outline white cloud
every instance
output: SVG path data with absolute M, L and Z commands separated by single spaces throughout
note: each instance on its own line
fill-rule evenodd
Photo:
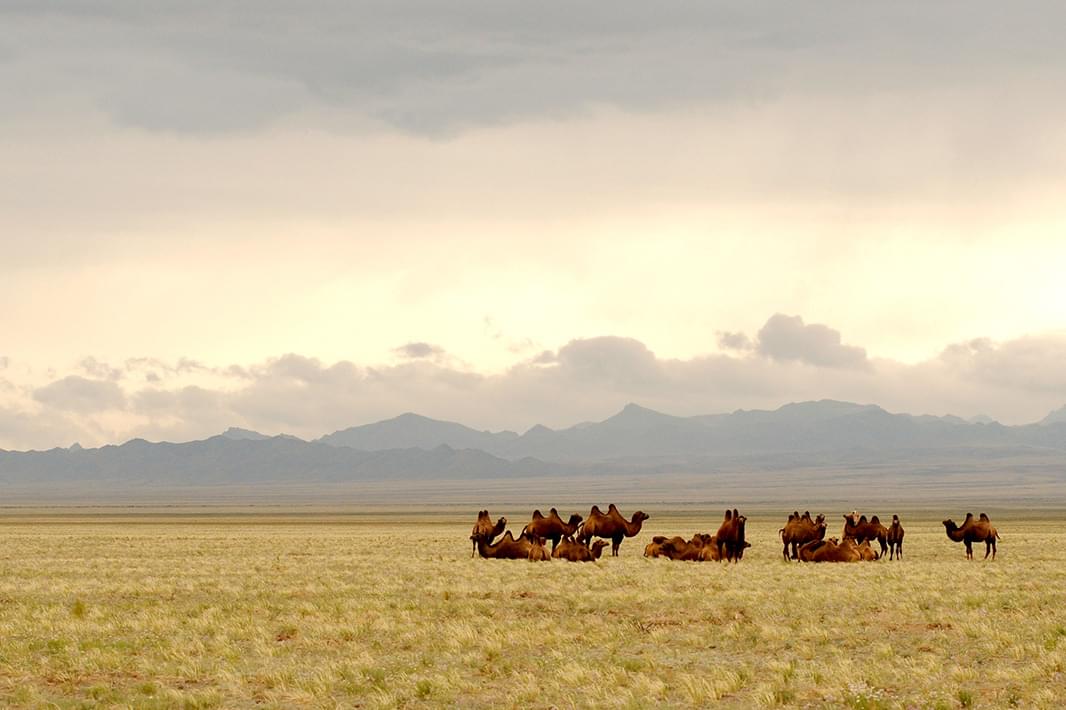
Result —
M 462 422 L 480 428 L 524 430 L 536 422 L 555 427 L 608 416 L 630 400 L 671 413 L 686 415 L 721 412 L 741 408 L 773 408 L 790 401 L 829 398 L 879 404 L 895 412 L 972 415 L 985 412 L 1009 424 L 1035 421 L 1066 401 L 1066 381 L 1060 365 L 1066 352 L 1066 333 L 1032 335 L 1001 342 L 979 339 L 953 344 L 936 357 L 913 365 L 864 355 L 862 348 L 840 344 L 840 334 L 828 326 L 804 324 L 802 319 L 772 316 L 757 337 L 758 349 L 684 359 L 660 358 L 638 339 L 608 336 L 575 340 L 520 362 L 499 374 L 481 373 L 450 361 L 416 358 L 391 365 L 363 366 L 345 360 L 331 363 L 293 353 L 253 365 L 202 369 L 203 385 L 182 384 L 184 375 L 151 384 L 132 377 L 119 382 L 68 375 L 36 389 L 22 401 L 9 401 L 1 413 L 0 446 L 16 447 L 104 443 L 134 437 L 179 440 L 208 436 L 234 425 L 313 438 L 334 430 L 411 411 Z M 232 370 L 240 375 L 220 378 L 213 373 Z M 778 357 L 765 356 L 769 347 Z

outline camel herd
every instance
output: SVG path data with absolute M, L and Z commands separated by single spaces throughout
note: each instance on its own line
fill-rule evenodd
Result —
M 472 556 L 479 554 L 484 558 L 549 561 L 553 558 L 577 562 L 590 562 L 600 558 L 609 541 L 612 556 L 617 556 L 623 539 L 636 536 L 649 516 L 639 510 L 627 520 L 613 503 L 605 513 L 595 504 L 586 518 L 574 513 L 565 522 L 554 507 L 547 516 L 536 510 L 517 538 L 508 530 L 505 516 L 493 522 L 487 510 L 480 511 L 470 536 L 473 545 Z M 905 531 L 898 515 L 893 515 L 891 526 L 885 527 L 876 514 L 869 518 L 854 511 L 843 516 L 844 523 L 840 538 L 826 538 L 827 525 L 824 514 L 812 518 L 810 513 L 794 511 L 779 531 L 785 560 L 808 562 L 855 562 L 880 560 L 888 553 L 888 560 L 902 560 Z M 726 511 L 722 522 L 715 534 L 697 533 L 691 538 L 656 536 L 645 546 L 644 557 L 689 561 L 714 561 L 739 562 L 750 545 L 745 536 L 747 517 L 734 508 Z M 996 541 L 1000 536 L 985 512 L 976 518 L 969 512 L 961 527 L 950 519 L 943 521 L 949 540 L 965 543 L 967 559 L 973 559 L 972 544 L 977 541 L 986 543 L 985 559 L 996 557 Z M 550 553 L 545 546 L 549 540 L 551 544 Z

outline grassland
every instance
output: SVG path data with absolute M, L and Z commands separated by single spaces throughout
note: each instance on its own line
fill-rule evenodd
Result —
M 5 515 L 0 524 L 0 705 L 31 707 L 375 707 L 456 705 L 467 707 L 642 707 L 722 704 L 740 707 L 1060 707 L 1066 697 L 1066 517 L 1048 512 L 993 516 L 1003 536 L 996 563 L 966 562 L 961 545 L 947 541 L 937 515 L 906 513 L 906 561 L 822 566 L 785 564 L 775 537 L 786 511 L 751 515 L 747 529 L 754 546 L 739 566 L 644 560 L 642 546 L 654 533 L 688 534 L 717 527 L 718 512 L 672 512 L 645 507 L 653 516 L 640 536 L 623 544 L 621 557 L 588 565 L 471 559 L 467 537 L 475 511 L 337 516 L 81 516 Z M 490 510 L 518 521 L 529 512 Z

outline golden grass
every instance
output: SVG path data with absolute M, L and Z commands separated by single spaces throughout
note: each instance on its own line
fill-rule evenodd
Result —
M 377 707 L 449 705 L 495 707 L 639 707 L 708 705 L 884 708 L 905 707 L 1060 707 L 1066 694 L 1066 528 L 1061 520 L 993 517 L 1003 536 L 996 563 L 965 562 L 962 545 L 948 541 L 937 518 L 907 518 L 906 561 L 840 565 L 784 564 L 776 534 L 785 516 L 749 516 L 750 549 L 741 565 L 682 563 L 641 558 L 642 546 L 655 534 L 688 534 L 717 528 L 719 513 L 673 515 L 649 508 L 653 516 L 640 536 L 623 544 L 621 557 L 588 564 L 470 559 L 469 530 L 476 511 L 464 516 L 303 519 L 241 519 L 109 521 L 55 518 L 47 522 L 0 518 L 0 705 L 34 707 Z

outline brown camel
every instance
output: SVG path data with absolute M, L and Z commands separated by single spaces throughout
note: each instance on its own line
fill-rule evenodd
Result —
M 545 561 L 550 561 L 551 557 L 549 552 L 545 547 L 545 542 L 544 538 L 538 537 L 534 537 L 528 553 L 528 559 L 530 562 Z
M 641 511 L 634 512 L 631 521 L 627 521 L 620 513 L 616 506 L 611 503 L 607 514 L 603 514 L 597 506 L 593 506 L 588 517 L 582 525 L 577 535 L 578 542 L 588 545 L 592 537 L 611 539 L 612 549 L 612 556 L 617 556 L 620 544 L 625 537 L 632 537 L 640 532 L 643 522 L 651 517 Z
M 742 558 L 745 547 L 745 532 L 746 516 L 740 515 L 735 507 L 731 510 L 726 510 L 724 520 L 716 534 L 716 542 L 719 548 L 719 558 L 731 562 L 738 562 Z
M 857 546 L 860 556 L 861 561 L 876 561 L 879 557 L 878 553 L 871 547 L 869 539 L 868 540 Z
M 698 561 L 702 559 L 702 550 L 714 537 L 710 535 L 698 533 L 688 542 L 679 536 L 667 540 L 661 543 L 659 554 L 672 560 L 693 561 Z
M 646 545 L 644 553 L 644 557 L 649 557 L 656 558 L 660 556 L 661 545 L 669 539 L 665 536 L 654 536 L 651 542 Z
M 889 549 L 889 557 L 890 561 L 894 559 L 902 560 L 902 552 L 903 540 L 905 532 L 900 522 L 898 515 L 893 515 L 893 520 L 891 525 L 888 529 L 886 537 Z
M 494 539 L 504 531 L 507 521 L 505 517 L 500 517 L 494 526 L 487 510 L 479 511 L 477 521 L 473 527 L 470 538 L 473 543 L 472 558 L 477 552 L 477 544 L 479 539 L 483 539 L 491 544 Z
M 827 540 L 818 540 L 809 542 L 801 546 L 798 551 L 798 559 L 803 562 L 811 562 L 816 551 L 830 543 L 837 544 L 837 538 L 830 538 Z
M 812 520 L 808 511 L 801 516 L 797 511 L 790 515 L 785 527 L 779 530 L 784 544 L 783 555 L 785 560 L 798 559 L 798 547 L 813 541 L 824 539 L 827 527 L 824 515 L 818 515 L 816 519 Z
M 603 550 L 609 543 L 604 540 L 597 540 L 592 543 L 591 549 L 583 544 L 574 541 L 570 539 L 563 539 L 560 544 L 552 553 L 552 557 L 562 559 L 573 562 L 590 562 L 600 559 Z
M 857 562 L 861 560 L 861 554 L 858 546 L 853 539 L 846 539 L 838 544 L 833 540 L 829 540 L 823 545 L 814 550 L 811 554 L 811 562 Z
M 494 545 L 486 542 L 484 538 L 479 538 L 476 542 L 478 551 L 483 558 L 498 559 L 528 559 L 532 545 L 531 540 L 526 536 L 520 536 L 517 540 L 513 538 L 511 532 L 507 531 L 501 539 Z
M 887 537 L 888 529 L 880 522 L 879 517 L 874 515 L 868 522 L 865 515 L 856 517 L 856 513 L 843 515 L 845 522 L 841 537 L 845 540 L 851 539 L 860 544 L 865 541 L 877 540 L 880 546 L 880 552 L 882 556 L 887 553 Z
M 700 552 L 700 561 L 721 561 L 721 556 L 716 536 L 709 536 L 709 538 L 703 547 Z
M 994 561 L 996 554 L 996 540 L 1000 537 L 997 530 L 992 525 L 986 513 L 981 513 L 979 519 L 975 520 L 972 513 L 967 513 L 964 523 L 960 528 L 950 519 L 943 521 L 948 536 L 951 540 L 965 543 L 967 559 L 973 560 L 972 542 L 984 542 L 986 546 L 986 553 L 984 559 L 988 559 L 990 553 Z
M 553 506 L 547 516 L 542 515 L 539 510 L 534 510 L 531 522 L 525 526 L 522 533 L 528 533 L 535 537 L 541 537 L 552 542 L 552 551 L 556 548 L 560 540 L 566 536 L 573 536 L 583 519 L 580 514 L 572 514 L 567 522 L 563 522 L 557 510 Z

